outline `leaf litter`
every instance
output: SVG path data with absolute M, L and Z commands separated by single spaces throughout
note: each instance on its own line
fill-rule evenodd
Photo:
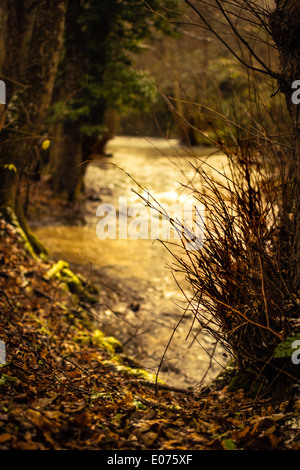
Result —
M 275 401 L 249 397 L 244 390 L 229 391 L 227 385 L 212 385 L 203 389 L 183 392 L 169 387 L 158 387 L 158 394 L 154 393 L 153 383 L 137 374 L 134 380 L 125 358 L 118 353 L 119 360 L 114 362 L 114 342 L 107 344 L 103 337 L 95 332 L 99 327 L 92 318 L 86 302 L 81 302 L 80 296 L 62 288 L 61 280 L 46 275 L 53 266 L 53 262 L 33 259 L 26 251 L 19 235 L 12 225 L 0 218 L 0 339 L 6 344 L 6 364 L 0 364 L 0 450 L 74 450 L 101 449 L 144 450 L 148 449 L 171 450 L 177 449 L 194 450 L 275 450 L 279 449 L 300 450 L 300 424 L 299 420 L 300 398 L 296 394 L 287 400 Z M 125 367 L 119 367 L 121 358 Z

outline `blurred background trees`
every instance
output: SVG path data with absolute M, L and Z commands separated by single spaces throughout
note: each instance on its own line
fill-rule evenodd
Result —
M 138 44 L 141 40 L 151 36 L 157 30 L 170 34 L 172 30 L 167 19 L 177 4 L 176 0 L 152 1 L 150 9 L 143 1 L 66 1 L 37 2 L 23 0 L 19 2 L 2 2 L 0 7 L 1 21 L 0 44 L 0 76 L 7 81 L 7 106 L 5 115 L 6 121 L 2 128 L 0 153 L 2 189 L 1 194 L 1 207 L 11 206 L 15 208 L 23 206 L 16 203 L 18 182 L 23 178 L 37 178 L 42 168 L 46 167 L 52 176 L 51 184 L 55 192 L 74 201 L 82 188 L 84 167 L 78 166 L 93 154 L 105 153 L 105 143 L 114 135 L 120 115 L 124 115 L 133 109 L 147 109 L 155 93 L 153 85 L 146 74 L 134 68 L 134 56 L 139 50 Z M 42 142 L 47 140 L 50 135 L 50 152 L 40 153 Z M 162 9 L 166 16 L 153 16 L 152 7 L 159 13 Z
M 133 110 L 144 110 L 148 109 L 155 95 L 155 90 L 149 75 L 135 68 L 135 55 L 140 52 L 139 42 L 159 32 L 171 34 L 172 30 L 167 20 L 177 3 L 175 0 L 151 1 L 151 7 L 158 13 L 154 16 L 143 1 L 128 0 L 124 2 L 115 1 L 81 1 L 70 3 L 66 17 L 65 40 L 50 115 L 51 132 L 57 139 L 50 152 L 50 167 L 53 174 L 53 188 L 56 193 L 66 195 L 70 201 L 75 200 L 83 184 L 82 177 L 86 166 L 80 164 L 94 155 L 105 154 L 105 145 L 118 129 L 119 116 L 124 116 Z M 165 19 L 159 16 L 162 10 L 167 15 Z M 68 171 L 72 168 L 72 174 Z
M 63 40 L 66 6 L 66 0 L 58 0 L 34 2 L 27 0 L 22 1 L 5 1 L 1 3 L 0 11 L 1 19 L 0 42 L 2 46 L 1 52 L 0 67 L 1 77 L 7 82 L 7 108 L 2 122 L 0 152 L 0 179 L 1 183 L 0 198 L 0 207 L 3 211 L 10 207 L 15 211 L 22 226 L 29 233 L 23 211 L 23 203 L 18 196 L 21 184 L 24 178 L 30 179 L 32 168 L 36 166 L 37 157 L 37 147 L 51 101 Z
M 57 23 L 63 31 L 51 47 L 45 46 L 49 51 L 39 61 L 40 69 L 47 70 L 43 63 L 55 64 L 51 74 L 47 105 L 42 107 L 35 101 L 42 117 L 42 128 L 34 132 L 39 136 L 29 142 L 35 150 L 31 157 L 30 172 L 38 174 L 44 168 L 51 176 L 51 186 L 56 193 L 74 202 L 83 188 L 84 162 L 106 153 L 106 143 L 117 133 L 178 138 L 185 145 L 215 145 L 230 137 L 233 144 L 248 129 L 250 116 L 254 136 L 262 131 L 272 135 L 277 132 L 278 123 L 288 123 L 288 112 L 276 90 L 276 80 L 268 71 L 276 70 L 278 59 L 268 28 L 268 12 L 263 7 L 264 1 L 244 3 L 234 2 L 230 8 L 240 37 L 233 30 L 217 2 L 194 2 L 194 7 L 183 0 L 146 1 L 140 0 L 88 1 L 78 0 L 74 2 L 63 2 L 65 11 Z M 16 122 L 16 116 L 12 111 L 17 94 L 21 95 L 28 86 L 24 73 L 25 58 L 32 49 L 29 38 L 33 38 L 33 25 L 41 16 L 41 2 L 24 1 L 18 4 L 3 2 L 2 15 L 0 70 L 3 77 L 7 77 L 8 96 L 7 119 L 12 132 L 11 118 Z M 38 159 L 41 142 L 50 135 L 50 148 Z M 59 26 L 52 31 L 50 17 L 44 34 L 56 38 Z M 263 79 L 254 71 L 261 69 L 261 64 L 253 64 L 258 59 L 265 65 Z M 42 86 L 33 86 L 31 91 L 43 94 Z M 42 41 L 42 35 L 36 30 L 35 42 Z M 205 9 L 205 18 L 199 14 L 198 6 Z M 5 170 L 5 178 L 16 178 Z M 231 126 L 230 122 L 239 122 L 239 127 Z M 257 106 L 258 97 L 265 105 Z M 254 73 L 250 77 L 248 64 Z M 43 111 L 47 106 L 47 117 Z

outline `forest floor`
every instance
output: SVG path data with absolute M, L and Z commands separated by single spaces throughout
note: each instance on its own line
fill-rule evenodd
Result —
M 92 309 L 98 294 L 82 282 L 81 291 L 66 267 L 63 276 L 53 269 L 55 263 L 33 258 L 24 248 L 24 243 L 16 228 L 0 218 L 0 340 L 5 343 L 6 353 L 5 363 L 0 365 L 0 450 L 147 450 L 224 450 L 228 449 L 257 450 L 300 450 L 299 419 L 300 397 L 278 400 L 251 398 L 242 389 L 231 393 L 225 383 L 199 390 L 182 392 L 159 384 L 157 391 L 154 386 L 155 378 L 145 373 L 122 353 L 122 348 L 118 341 L 104 336 L 92 315 Z

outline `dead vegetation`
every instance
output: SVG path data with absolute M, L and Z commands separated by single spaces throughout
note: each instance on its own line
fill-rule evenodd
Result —
M 147 450 L 152 449 L 163 450 L 299 449 L 299 400 L 295 395 L 284 400 L 256 399 L 250 397 L 241 384 L 236 392 L 228 390 L 228 381 L 222 380 L 208 388 L 192 393 L 185 393 L 159 388 L 158 395 L 154 394 L 154 384 L 132 373 L 133 366 L 120 370 L 113 361 L 116 356 L 122 354 L 113 342 L 104 340 L 100 333 L 96 334 L 94 321 L 77 297 L 61 288 L 63 284 L 61 279 L 49 278 L 47 274 L 52 267 L 51 263 L 34 259 L 24 251 L 24 245 L 14 228 L 1 219 L 0 278 L 1 282 L 0 297 L 0 336 L 6 347 L 6 364 L 0 365 L 0 449 L 5 450 Z M 123 356 L 124 365 L 127 359 Z

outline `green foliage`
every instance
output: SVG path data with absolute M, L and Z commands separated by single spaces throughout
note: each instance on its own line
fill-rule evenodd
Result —
M 276 347 L 273 354 L 275 358 L 284 358 L 291 357 L 295 351 L 297 346 L 299 349 L 300 341 L 300 331 L 292 336 L 287 337 L 287 338 Z M 299 341 L 298 346 L 294 344 L 295 341 Z
M 224 440 L 224 445 L 226 450 L 233 450 L 237 447 L 235 443 L 232 439 L 228 439 Z
M 171 11 L 177 7 L 177 0 L 152 0 L 148 2 L 133 0 L 120 1 L 116 0 L 82 1 L 80 7 L 77 8 L 75 21 L 79 34 L 74 34 L 74 28 L 70 27 L 66 29 L 66 34 L 64 52 L 57 81 L 58 98 L 53 105 L 50 114 L 49 122 L 69 121 L 77 122 L 81 133 L 86 136 L 94 136 L 103 134 L 106 129 L 104 120 L 106 111 L 112 109 L 123 115 L 132 110 L 146 111 L 150 104 L 155 98 L 154 86 L 148 74 L 135 69 L 134 62 L 134 55 L 140 52 L 139 42 L 150 37 L 156 29 L 168 34 L 173 34 L 171 24 L 168 20 L 172 15 Z M 65 89 L 65 93 L 59 93 L 68 77 L 69 70 L 76 70 L 76 67 L 70 68 L 67 63 L 70 58 L 70 53 L 73 61 L 80 57 L 81 61 L 78 66 L 80 82 L 74 84 L 74 90 Z M 79 52 L 74 55 L 74 50 Z
M 102 95 L 106 100 L 109 107 L 115 109 L 124 115 L 133 109 L 137 110 L 144 111 L 149 109 L 149 104 L 155 100 L 156 96 L 156 90 L 154 85 L 151 81 L 150 75 L 133 69 L 124 67 L 119 61 L 119 63 L 111 62 L 107 67 L 103 83 L 102 91 Z

